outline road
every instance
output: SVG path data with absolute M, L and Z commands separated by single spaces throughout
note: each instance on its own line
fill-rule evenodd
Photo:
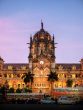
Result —
M 0 104 L 0 110 L 83 110 L 83 105 L 77 104 L 79 105 L 63 105 L 49 104 Z

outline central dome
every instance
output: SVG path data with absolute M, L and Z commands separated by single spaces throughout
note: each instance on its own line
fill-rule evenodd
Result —
M 46 40 L 50 41 L 51 40 L 51 36 L 48 32 L 44 30 L 43 26 L 43 22 L 41 22 L 41 29 L 33 36 L 33 40 L 39 41 L 40 40 Z

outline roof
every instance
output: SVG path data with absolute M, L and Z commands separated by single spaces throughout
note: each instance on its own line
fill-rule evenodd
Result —
M 60 65 L 64 68 L 62 69 L 71 69 L 73 67 L 71 66 L 76 66 L 76 69 L 80 69 L 81 68 L 81 64 L 79 63 L 56 63 L 56 69 L 57 67 L 57 70 Z M 29 66 L 29 64 L 27 63 L 4 63 L 4 68 L 7 69 L 9 65 L 10 66 L 13 66 L 13 68 L 18 68 L 18 69 L 22 67 L 22 66 L 26 66 L 27 69 Z
M 62 69 L 72 69 L 72 66 L 75 66 L 77 68 L 75 69 L 80 69 L 81 68 L 81 64 L 79 63 L 57 63 L 56 66 L 57 69 L 60 65 L 64 68 Z
M 50 40 L 51 40 L 51 36 L 48 32 L 44 30 L 43 26 L 43 22 L 41 22 L 41 29 L 37 32 L 34 34 L 33 39 L 34 40 L 38 41 L 37 40 L 39 41 L 40 40 L 47 40 L 45 39 Z
M 29 63 L 4 63 L 4 68 L 7 69 L 9 65 L 10 66 L 14 66 L 12 67 L 16 69 L 17 67 L 18 69 L 22 67 L 22 66 L 26 66 L 27 69 L 29 65 L 27 64 Z

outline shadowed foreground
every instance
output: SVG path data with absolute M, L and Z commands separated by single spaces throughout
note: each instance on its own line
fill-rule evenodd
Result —
M 0 110 L 83 110 L 83 105 L 63 105 L 49 104 L 0 104 Z

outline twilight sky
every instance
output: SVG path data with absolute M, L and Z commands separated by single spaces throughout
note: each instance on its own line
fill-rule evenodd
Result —
M 56 62 L 59 63 L 79 63 L 80 59 L 83 58 L 83 0 L 0 0 L 0 56 L 4 59 L 5 63 L 26 63 L 28 62 L 28 58 L 29 51 L 28 47 L 30 46 L 25 43 L 29 42 L 30 34 L 34 35 L 36 32 L 40 30 L 41 24 L 41 18 L 44 24 L 44 29 L 50 33 L 52 36 L 54 33 L 55 37 L 55 41 L 59 44 L 57 44 L 56 53 Z

